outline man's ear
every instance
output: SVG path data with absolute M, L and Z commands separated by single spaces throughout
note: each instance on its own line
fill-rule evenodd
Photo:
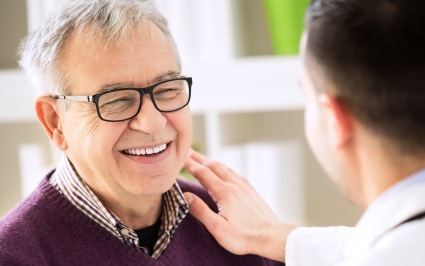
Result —
M 322 107 L 325 112 L 327 123 L 327 125 L 329 132 L 331 146 L 332 145 L 337 148 L 341 148 L 345 145 L 351 140 L 353 132 L 353 118 L 351 114 L 344 104 L 338 99 L 328 94 L 321 94 L 319 97 L 319 103 Z
M 47 96 L 41 96 L 36 99 L 36 111 L 37 117 L 40 123 L 43 127 L 45 132 L 49 138 L 55 145 L 58 149 L 62 150 L 66 150 L 67 148 L 65 137 L 62 132 L 62 127 L 59 110 L 56 104 L 56 100 L 51 97 Z

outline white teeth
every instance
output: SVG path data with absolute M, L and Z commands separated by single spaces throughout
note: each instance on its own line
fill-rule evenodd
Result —
M 145 149 L 129 149 L 124 151 L 124 153 L 131 155 L 150 155 L 158 153 L 166 149 L 167 145 L 168 144 L 163 144 L 157 147 Z

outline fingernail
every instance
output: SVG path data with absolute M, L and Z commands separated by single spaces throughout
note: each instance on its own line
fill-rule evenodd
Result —
M 187 194 L 184 195 L 186 200 L 189 206 L 193 201 L 193 197 L 190 195 L 185 195 Z

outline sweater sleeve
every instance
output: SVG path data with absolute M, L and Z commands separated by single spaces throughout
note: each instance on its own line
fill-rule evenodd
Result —
M 334 265 L 344 257 L 344 250 L 347 243 L 353 234 L 355 229 L 353 228 L 340 226 L 338 227 L 300 227 L 291 232 L 288 238 L 286 246 L 286 265 L 291 266 L 298 266 L 311 265 L 322 266 Z

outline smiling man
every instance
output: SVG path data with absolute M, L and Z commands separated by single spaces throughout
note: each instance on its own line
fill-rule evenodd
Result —
M 188 107 L 191 94 L 192 79 L 182 75 L 179 55 L 165 20 L 149 2 L 132 0 L 71 1 L 24 41 L 21 47 L 21 64 L 29 75 L 38 91 L 36 110 L 39 121 L 51 142 L 64 153 L 56 168 L 45 177 L 36 191 L 0 221 L 0 265 L 278 265 L 280 263 L 257 256 L 239 256 L 222 249 L 201 223 L 188 213 L 188 206 L 182 192 L 192 192 L 203 198 L 217 212 L 217 207 L 206 191 L 197 186 L 177 179 L 191 145 L 192 135 L 191 113 Z

